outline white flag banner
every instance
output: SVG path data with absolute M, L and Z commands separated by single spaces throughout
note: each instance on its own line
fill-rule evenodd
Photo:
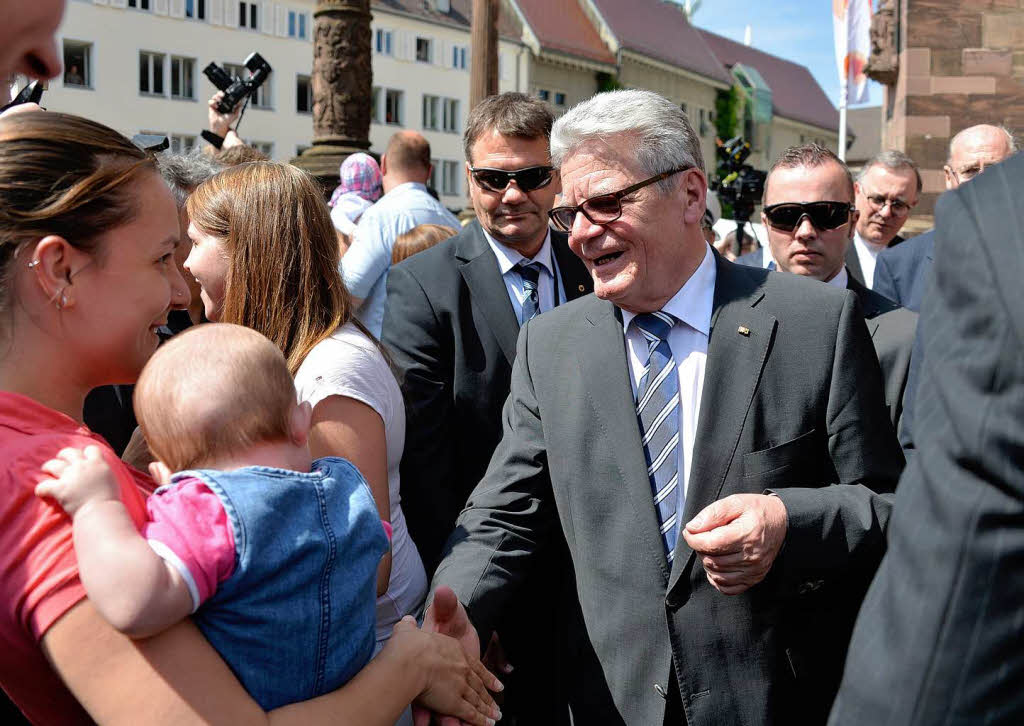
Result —
M 872 0 L 832 0 L 836 56 L 841 87 L 846 86 L 848 94 L 847 101 L 851 104 L 868 102 L 868 80 L 864 70 L 870 54 L 870 26 L 872 14 Z

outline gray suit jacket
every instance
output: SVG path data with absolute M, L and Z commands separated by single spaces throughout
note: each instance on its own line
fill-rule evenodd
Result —
M 921 327 L 925 353 L 916 405 L 915 443 L 918 449 L 901 480 L 889 534 L 890 549 L 869 592 L 856 626 L 841 690 L 829 723 L 836 725 L 911 726 L 984 724 L 1014 726 L 1024 723 L 1024 588 L 1024 359 L 1024 322 L 1020 294 L 1024 270 L 1024 212 L 1019 195 L 1024 181 L 1024 156 L 1019 154 L 940 198 L 936 210 L 935 260 Z
M 838 682 L 847 637 L 864 591 L 883 551 L 889 499 L 904 461 L 884 408 L 880 370 L 853 294 L 801 278 L 742 267 L 717 259 L 717 280 L 702 401 L 683 522 L 715 500 L 734 493 L 775 490 L 787 506 L 789 525 L 785 546 L 767 579 L 741 596 L 727 597 L 712 588 L 682 536 L 671 569 L 665 559 L 637 424 L 620 315 L 614 305 L 590 295 L 535 319 L 520 334 L 510 393 L 503 412 L 504 434 L 486 473 L 461 515 L 433 584 L 452 585 L 485 639 L 513 594 L 552 541 L 564 536 L 572 557 L 576 590 L 586 626 L 579 649 L 581 678 L 570 698 L 576 723 L 662 724 L 667 702 L 659 693 L 674 683 L 689 726 L 786 723 L 824 718 Z
M 875 291 L 867 288 L 850 275 L 848 286 L 858 297 L 883 375 L 885 398 L 894 430 L 899 434 L 901 425 L 918 317 L 916 313 L 900 306 Z

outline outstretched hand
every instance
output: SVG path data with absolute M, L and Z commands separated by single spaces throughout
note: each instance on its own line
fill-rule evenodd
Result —
M 480 640 L 475 628 L 470 621 L 467 613 L 452 589 L 446 586 L 439 586 L 434 593 L 434 599 L 425 612 L 422 628 L 425 632 L 437 633 L 456 639 L 468 661 L 475 664 L 480 664 Z M 414 707 L 414 726 L 427 726 L 430 722 L 431 712 L 423 708 Z M 486 675 L 484 682 L 489 690 L 496 692 L 501 691 L 503 687 L 499 680 L 481 665 L 480 667 Z M 449 717 L 439 717 L 438 722 L 441 726 L 459 726 L 460 721 Z
M 68 448 L 62 449 L 55 458 L 43 463 L 42 470 L 51 477 L 39 482 L 35 490 L 37 496 L 54 498 L 68 514 L 73 517 L 86 507 L 100 502 L 120 500 L 120 489 L 113 471 L 103 458 L 101 450 L 98 446 L 90 445 L 83 450 Z
M 236 104 L 235 108 L 230 112 L 225 114 L 217 110 L 217 106 L 224 97 L 224 91 L 217 91 L 209 101 L 208 106 L 208 122 L 210 131 L 222 137 L 226 137 L 229 132 L 237 121 L 242 108 L 242 103 Z
M 761 582 L 769 572 L 784 542 L 788 526 L 787 512 L 782 500 L 776 496 L 756 494 L 737 494 L 726 497 L 707 506 L 687 524 L 681 533 L 689 545 L 700 557 L 710 583 L 725 595 L 737 595 Z

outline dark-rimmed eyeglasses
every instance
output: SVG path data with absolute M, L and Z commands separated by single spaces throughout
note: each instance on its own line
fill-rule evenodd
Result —
M 846 202 L 834 201 L 819 201 L 815 202 L 790 202 L 771 205 L 764 207 L 763 212 L 768 223 L 773 228 L 787 232 L 793 232 L 800 224 L 804 217 L 808 218 L 813 226 L 820 231 L 824 231 L 836 229 L 849 221 L 851 213 L 854 209 L 853 205 Z
M 512 171 L 500 169 L 477 167 L 470 167 L 470 174 L 479 186 L 489 191 L 496 192 L 503 192 L 513 180 L 522 192 L 529 192 L 545 187 L 551 182 L 554 169 L 550 166 L 534 166 Z
M 622 213 L 622 198 L 638 190 L 674 175 L 695 168 L 691 166 L 686 166 L 667 171 L 618 191 L 612 193 L 595 196 L 583 201 L 580 205 L 556 207 L 549 211 L 548 215 L 555 227 L 559 230 L 567 232 L 571 229 L 575 221 L 577 214 L 582 213 L 592 224 L 603 225 L 618 220 Z
M 880 194 L 870 194 L 864 191 L 864 195 L 868 202 L 874 212 L 880 212 L 888 205 L 891 211 L 894 216 L 903 216 L 908 214 L 913 205 L 897 198 L 890 198 Z

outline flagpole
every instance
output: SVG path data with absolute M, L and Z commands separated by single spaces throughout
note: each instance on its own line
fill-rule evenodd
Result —
M 839 137 L 838 158 L 845 162 L 846 157 L 847 119 L 848 87 L 848 74 L 843 74 L 840 81 L 839 126 Z

